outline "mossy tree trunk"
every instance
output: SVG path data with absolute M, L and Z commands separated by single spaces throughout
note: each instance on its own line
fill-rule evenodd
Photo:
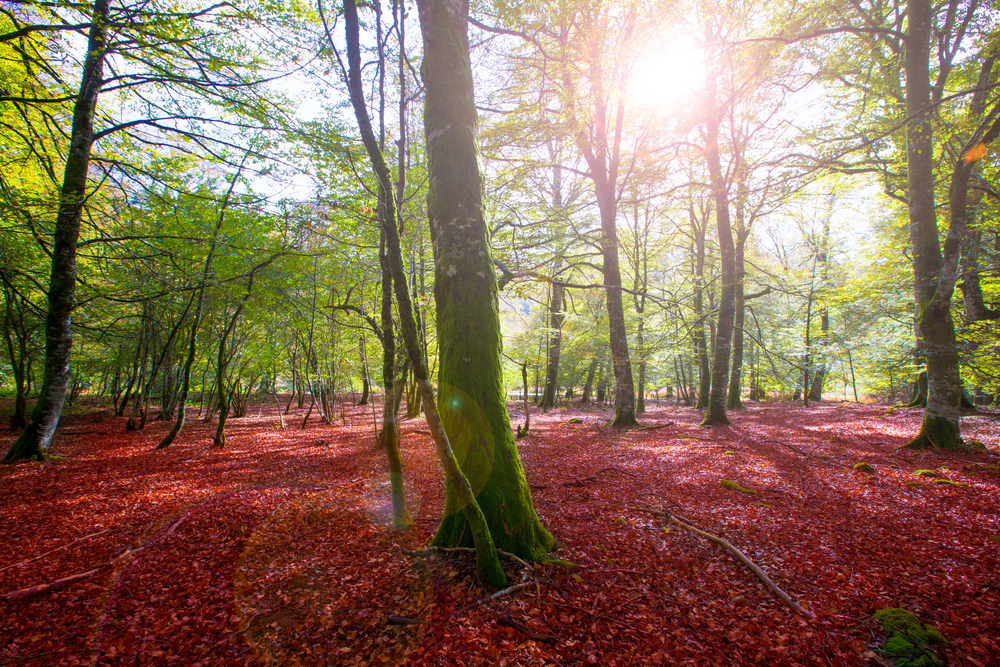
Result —
M 45 359 L 42 384 L 30 421 L 6 453 L 5 461 L 24 459 L 44 460 L 56 430 L 69 384 L 72 341 L 72 313 L 74 306 L 77 271 L 77 247 L 83 210 L 87 197 L 87 181 L 94 136 L 94 120 L 99 92 L 103 84 L 103 68 L 106 55 L 109 12 L 109 0 L 94 0 L 86 53 L 79 91 L 74 105 L 71 132 L 53 237 L 45 333 Z
M 399 531 L 414 523 L 407 509 L 404 489 L 397 414 L 398 406 L 394 373 L 394 366 L 396 351 L 392 312 L 392 277 L 383 232 L 380 244 L 381 290 L 381 326 L 383 346 L 382 376 L 385 392 L 383 405 L 382 426 L 379 436 L 379 445 L 385 449 L 390 475 L 393 527 Z
M 473 98 L 467 34 L 468 5 L 458 0 L 419 0 L 418 8 L 424 40 L 425 124 L 429 158 L 430 188 L 428 200 L 432 231 L 438 244 L 437 275 L 447 277 L 452 285 L 466 280 L 493 297 L 485 306 L 493 311 L 496 343 L 500 342 L 496 287 L 488 245 L 468 244 L 468 239 L 486 240 L 481 208 L 481 197 L 476 138 L 476 112 Z M 448 545 L 449 538 L 475 545 L 478 575 L 487 585 L 502 586 L 506 579 L 498 559 L 493 533 L 511 550 L 536 558 L 549 549 L 553 542 L 535 515 L 508 421 L 501 392 L 497 396 L 506 430 L 498 445 L 494 423 L 462 424 L 460 418 L 474 399 L 461 406 L 460 387 L 441 385 L 446 394 L 441 402 L 457 438 L 462 459 L 473 471 L 481 469 L 473 455 L 491 452 L 497 464 L 487 482 L 509 481 L 509 476 L 496 474 L 516 469 L 514 484 L 505 486 L 499 508 L 485 489 L 477 496 L 452 447 L 451 437 L 437 409 L 417 331 L 402 259 L 394 200 L 387 196 L 384 229 L 403 339 L 446 479 L 446 507 L 462 516 L 446 513 L 435 540 Z M 347 34 L 350 96 L 362 138 L 381 186 L 388 189 L 392 180 L 372 130 L 361 85 L 359 31 L 355 0 L 345 0 L 344 13 Z M 439 336 L 443 348 L 461 353 L 461 342 L 445 339 L 457 331 L 439 312 Z M 495 383 L 478 373 L 472 381 L 479 386 L 500 388 L 499 365 L 500 345 L 495 346 Z M 487 405 L 468 410 L 472 417 L 496 414 L 496 406 Z M 474 274 L 457 276 L 459 264 L 465 269 L 477 258 L 481 263 Z M 471 319 L 484 329 L 492 323 L 481 318 L 483 302 Z M 485 343 L 492 338 L 490 331 L 469 330 Z M 504 526 L 529 527 L 527 531 L 504 534 Z M 453 255 L 467 248 L 475 258 Z M 513 535 L 523 548 L 509 542 Z
M 954 450 L 964 448 L 960 435 L 959 416 L 962 394 L 954 327 L 951 312 L 951 296 L 956 282 L 948 274 L 948 263 L 941 252 L 934 199 L 934 168 L 932 114 L 929 68 L 929 45 L 933 24 L 931 0 L 909 0 L 905 56 L 907 133 L 907 192 L 919 330 L 923 341 L 928 381 L 927 405 L 921 430 L 906 446 L 910 448 L 935 448 Z M 958 221 L 952 219 L 952 232 Z
M 426 89 L 424 120 L 430 178 L 428 213 L 435 252 L 435 293 L 439 354 L 439 411 L 442 423 L 496 545 L 523 558 L 541 559 L 555 543 L 538 519 L 512 433 L 502 385 L 501 339 L 497 286 L 482 208 L 482 183 L 478 161 L 477 120 L 467 34 L 468 3 L 462 0 L 419 0 L 418 6 L 424 44 L 423 76 Z M 468 515 L 462 512 L 464 500 L 450 479 L 446 486 L 444 516 L 432 543 L 441 546 L 469 546 L 474 542 Z

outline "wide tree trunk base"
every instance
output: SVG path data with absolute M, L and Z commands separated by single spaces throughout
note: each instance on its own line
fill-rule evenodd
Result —
M 531 506 L 522 507 L 523 516 L 517 517 L 509 509 L 487 507 L 490 500 L 482 493 L 477 500 L 483 514 L 494 522 L 499 518 L 502 522 L 501 526 L 490 525 L 490 532 L 496 548 L 506 551 L 526 560 L 538 562 L 546 560 L 547 555 L 556 545 L 555 539 L 541 524 Z M 458 511 L 443 518 L 434 537 L 431 542 L 431 546 L 444 547 L 475 547 L 468 522 L 463 511 Z
M 19 444 L 18 440 L 10 449 L 5 456 L 4 461 L 9 463 L 22 460 L 32 460 L 42 462 L 48 460 L 48 456 L 35 444 L 31 443 Z
M 921 429 L 917 436 L 910 440 L 903 448 L 921 450 L 935 449 L 955 452 L 966 451 L 967 447 L 960 437 L 958 425 L 950 420 L 940 417 L 925 417 Z
M 720 414 L 715 414 L 710 410 L 701 423 L 701 426 L 724 425 L 728 425 L 731 423 L 724 411 Z
M 617 414 L 615 419 L 611 425 L 618 427 L 639 426 L 639 422 L 637 420 L 633 411 L 624 411 L 618 414 Z

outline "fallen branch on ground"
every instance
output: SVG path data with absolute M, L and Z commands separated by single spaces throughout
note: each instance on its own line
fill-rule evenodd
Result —
M 170 535 L 187 517 L 188 513 L 185 513 L 168 527 L 165 532 L 153 537 L 145 544 L 134 549 L 127 550 L 118 556 L 91 570 L 67 576 L 51 582 L 13 591 L 0 595 L 1 600 L 17 600 L 41 594 L 61 588 L 71 583 L 91 576 L 103 570 L 117 566 L 124 560 L 145 549 L 155 541 Z
M 803 616 L 810 619 L 815 618 L 815 614 L 800 605 L 774 583 L 762 569 L 754 563 L 741 551 L 723 538 L 699 529 L 679 519 L 669 512 L 660 511 L 649 508 L 635 506 L 621 505 L 622 508 L 648 513 L 665 518 L 677 525 L 687 530 L 695 533 L 723 547 L 743 563 L 789 608 Z
M 422 620 L 399 616 L 393 616 L 391 615 L 386 618 L 386 622 L 391 625 L 425 625 L 429 623 Z
M 598 476 L 605 472 L 615 472 L 629 476 L 635 477 L 635 473 L 628 471 L 612 467 L 606 467 L 598 471 L 592 475 L 584 478 L 577 479 L 562 483 L 561 486 L 583 486 L 585 483 L 596 480 Z
M 638 432 L 654 430 L 665 428 L 671 426 L 676 423 L 672 421 L 664 424 L 654 425 L 643 427 L 635 430 L 635 432 Z
M 84 540 L 109 532 L 110 528 L 104 530 L 88 534 L 59 547 L 52 549 L 32 558 L 0 568 L 0 572 L 22 565 L 29 563 L 61 550 L 68 548 Z
M 480 599 L 466 605 L 455 612 L 452 617 L 456 617 L 468 610 L 504 596 L 512 594 L 521 590 L 531 585 L 531 582 L 524 582 L 501 590 L 485 598 Z

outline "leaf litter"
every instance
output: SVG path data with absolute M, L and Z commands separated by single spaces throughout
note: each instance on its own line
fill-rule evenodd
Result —
M 246 418 L 231 420 L 226 450 L 210 448 L 214 425 L 195 421 L 168 450 L 153 450 L 168 425 L 153 421 L 141 432 L 125 433 L 123 420 L 102 412 L 65 418 L 52 451 L 66 460 L 0 467 L 0 595 L 91 573 L 40 593 L 0 601 L 0 665 L 648 665 L 836 665 L 887 664 L 878 647 L 885 637 L 871 615 L 880 608 L 905 607 L 950 640 L 941 655 L 953 664 L 990 665 L 1000 652 L 1000 577 L 996 565 L 1000 551 L 1000 432 L 997 414 L 986 412 L 963 418 L 963 435 L 987 449 L 963 455 L 897 449 L 919 426 L 920 410 L 885 411 L 883 406 L 824 403 L 809 409 L 767 403 L 733 414 L 733 426 L 701 429 L 697 410 L 656 407 L 643 416 L 644 429 L 612 430 L 609 411 L 575 406 L 532 416 L 532 431 L 518 443 L 538 514 L 561 543 L 549 564 L 504 562 L 511 588 L 498 593 L 478 585 L 470 553 L 424 551 L 441 517 L 444 482 L 423 420 L 402 422 L 402 444 L 408 503 L 416 523 L 404 532 L 391 531 L 388 471 L 383 455 L 375 450 L 370 408 L 345 406 L 346 421 L 279 430 L 273 407 L 259 406 Z M 808 620 L 786 608 L 740 561 L 702 538 L 636 506 L 673 514 L 735 545 L 816 619 Z M 723 479 L 758 492 L 750 496 L 720 485 Z M 853 472 L 857 463 L 866 463 L 875 473 Z

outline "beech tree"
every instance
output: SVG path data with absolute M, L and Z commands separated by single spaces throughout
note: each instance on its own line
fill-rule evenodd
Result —
M 431 183 L 428 195 L 428 215 L 435 251 L 435 287 L 439 348 L 439 397 L 436 405 L 419 344 L 399 246 L 395 210 L 391 196 L 384 199 L 388 213 L 384 226 L 404 340 L 446 475 L 445 515 L 432 543 L 441 546 L 473 545 L 477 551 L 477 573 L 487 584 L 501 585 L 505 578 L 497 560 L 495 545 L 525 558 L 540 559 L 555 543 L 537 517 L 513 438 L 501 383 L 500 332 L 496 282 L 482 210 L 482 188 L 475 134 L 477 123 L 467 36 L 468 4 L 459 0 L 422 0 L 418 5 L 424 46 L 425 126 Z M 348 35 L 351 99 L 367 151 L 383 189 L 391 190 L 390 174 L 371 129 L 361 90 L 357 15 L 353 0 L 346 0 L 345 13 Z

